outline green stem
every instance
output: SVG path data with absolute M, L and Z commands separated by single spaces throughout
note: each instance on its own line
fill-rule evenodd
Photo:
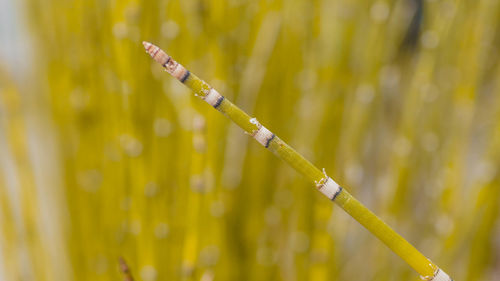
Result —
M 222 96 L 205 82 L 179 64 L 158 47 L 147 42 L 143 42 L 146 51 L 170 73 L 193 91 L 195 95 L 200 97 L 229 118 L 264 146 L 270 150 L 278 157 L 282 159 L 312 182 L 319 190 L 338 205 L 390 248 L 395 253 L 405 261 L 426 280 L 452 280 L 432 262 L 360 202 L 344 189 L 338 185 L 322 171 L 315 166 L 282 140 L 268 130 L 257 121 L 231 102 Z

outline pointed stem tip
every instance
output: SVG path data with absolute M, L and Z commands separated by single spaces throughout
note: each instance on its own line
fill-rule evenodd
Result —
M 152 44 L 146 41 L 143 41 L 142 43 L 145 49 L 148 50 L 152 45 Z
M 162 50 L 157 46 L 153 44 L 146 41 L 143 41 L 144 49 L 145 47 L 146 51 L 152 58 L 163 66 L 166 67 L 166 63 L 170 61 L 170 57 Z M 172 59 L 171 63 L 172 67 L 170 68 L 174 69 L 173 68 L 174 63 L 176 65 Z

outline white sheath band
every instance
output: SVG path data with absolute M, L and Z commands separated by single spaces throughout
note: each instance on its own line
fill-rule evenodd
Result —
M 220 98 L 222 97 L 216 90 L 212 88 L 209 92 L 203 99 L 212 106 L 214 107 L 217 103 Z
M 273 139 L 273 133 L 263 126 L 261 124 L 259 128 L 254 134 L 253 137 L 261 144 L 266 147 L 267 147 L 269 142 L 272 137 Z
M 452 281 L 452 280 L 443 270 L 439 269 L 438 268 L 437 272 L 431 281 Z
M 340 188 L 340 187 L 334 180 L 329 177 L 328 178 L 324 184 L 323 183 L 319 189 L 320 193 L 321 192 L 330 199 L 332 200 L 337 193 L 339 192 Z
M 179 63 L 173 72 L 172 75 L 179 80 L 184 76 L 187 70 L 180 64 Z

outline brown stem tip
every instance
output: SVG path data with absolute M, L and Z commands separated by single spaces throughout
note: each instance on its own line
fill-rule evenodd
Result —
M 124 276 L 124 280 L 127 281 L 134 281 L 133 277 L 128 266 L 126 262 L 123 258 L 124 257 L 119 257 L 119 261 L 120 269 Z
M 152 58 L 163 66 L 167 66 L 165 65 L 170 61 L 170 57 L 162 50 L 157 46 L 148 42 L 144 41 L 143 40 L 143 45 L 147 53 L 149 53 Z
M 190 75 L 190 72 L 180 64 L 178 63 L 168 55 L 161 49 L 153 44 L 150 43 L 143 40 L 143 44 L 146 51 L 154 60 L 160 64 L 165 68 L 167 72 L 176 78 L 183 83 L 187 80 Z

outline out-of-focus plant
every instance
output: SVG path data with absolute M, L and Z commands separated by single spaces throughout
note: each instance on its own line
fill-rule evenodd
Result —
M 326 169 L 331 177 L 349 187 L 349 191 L 457 280 L 495 280 L 499 275 L 499 190 L 500 112 L 498 47 L 499 41 L 499 1 L 298 1 L 194 0 L 172 1 L 40 1 L 24 0 L 24 6 L 32 37 L 31 69 L 18 85 L 2 78 L 0 98 L 2 125 L 0 133 L 1 270 L 8 280 L 119 280 L 118 257 L 123 256 L 137 280 L 185 279 L 250 280 L 406 280 L 414 277 L 414 272 L 341 211 L 307 188 L 307 181 L 255 144 L 235 135 L 235 127 L 193 99 L 179 83 L 164 78 L 161 67 L 145 59 L 140 40 L 147 40 L 168 48 L 169 53 L 249 113 L 268 121 L 269 127 L 318 166 Z

